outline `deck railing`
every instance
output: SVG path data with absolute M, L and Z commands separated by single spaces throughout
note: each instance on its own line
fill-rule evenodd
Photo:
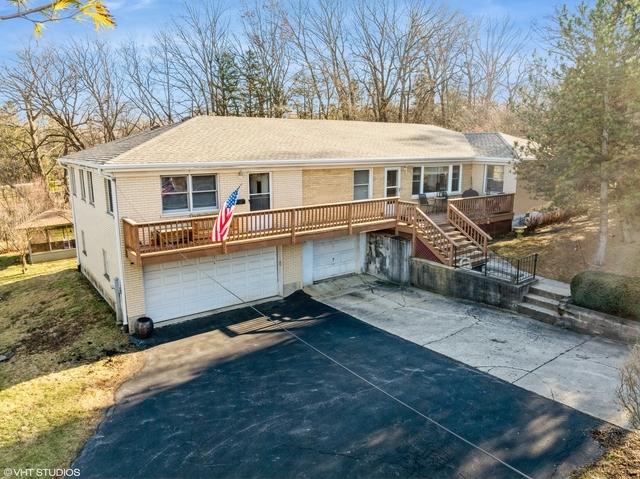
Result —
M 447 216 L 449 223 L 453 225 L 464 235 L 477 246 L 479 247 L 484 254 L 486 254 L 488 250 L 488 242 L 492 239 L 489 235 L 457 208 L 453 203 L 448 203 Z
M 296 238 L 316 233 L 327 233 L 333 231 L 344 230 L 345 234 L 350 234 L 359 227 L 378 224 L 389 227 L 394 226 L 397 221 L 399 198 L 378 199 L 257 211 L 234 214 L 227 239 L 224 243 L 214 243 L 211 239 L 211 234 L 216 215 L 203 216 L 139 223 L 129 219 L 123 219 L 123 234 L 126 251 L 138 258 L 144 254 L 167 252 L 197 247 L 220 246 L 224 251 L 227 245 L 265 240 L 285 239 L 295 244 Z
M 507 216 L 513 213 L 514 201 L 515 193 L 505 194 L 449 199 L 449 204 L 454 206 L 471 220 L 477 223 L 489 223 L 492 217 L 503 215 Z

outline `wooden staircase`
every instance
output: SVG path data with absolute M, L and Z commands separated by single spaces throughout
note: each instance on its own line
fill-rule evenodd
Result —
M 483 264 L 488 252 L 488 241 L 492 238 L 457 208 L 449 202 L 446 214 L 440 214 L 430 215 L 423 212 L 416 203 L 400 202 L 398 206 L 396 230 L 401 230 L 412 234 L 413 250 L 415 256 L 419 242 L 429 252 L 429 256 L 434 257 L 437 261 L 450 266 L 474 268 Z
M 439 225 L 442 230 L 454 244 L 456 253 L 454 257 L 454 261 L 453 266 L 460 267 L 474 268 L 483 264 L 485 260 L 485 253 L 482 248 L 467 237 L 459 228 L 454 225 L 449 223 Z

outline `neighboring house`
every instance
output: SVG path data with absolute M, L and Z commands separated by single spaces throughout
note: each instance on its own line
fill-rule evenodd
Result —
M 20 225 L 17 229 L 24 230 L 27 235 L 28 243 L 28 260 L 30 264 L 60 259 L 76 257 L 75 242 L 71 212 L 69 210 L 55 209 L 51 209 L 37 215 L 31 220 Z
M 145 314 L 158 323 L 257 300 L 286 295 L 316 280 L 362 271 L 368 233 L 386 230 L 411 240 L 414 254 L 452 265 L 460 252 L 479 256 L 485 253 L 488 235 L 481 229 L 510 228 L 517 182 L 511 170 L 487 173 L 488 162 L 478 156 L 464 134 L 429 125 L 313 120 L 213 117 L 200 116 L 66 156 L 59 161 L 68 169 L 79 262 L 84 273 L 118 313 L 123 323 L 130 325 Z M 241 191 L 229 237 L 225 243 L 213 243 L 209 238 L 216 211 L 238 185 Z M 459 196 L 473 187 L 500 194 L 448 201 L 441 195 Z M 429 216 L 415 206 L 419 198 L 446 206 Z

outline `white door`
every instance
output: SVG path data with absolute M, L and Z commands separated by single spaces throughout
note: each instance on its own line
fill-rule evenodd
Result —
M 144 279 L 146 314 L 157 322 L 221 308 L 278 295 L 280 291 L 277 270 L 277 255 L 275 247 L 249 251 L 153 265 L 144 267 Z
M 357 236 L 349 236 L 340 238 L 325 240 L 318 240 L 313 242 L 313 281 L 316 281 L 346 274 L 355 273 L 357 268 Z

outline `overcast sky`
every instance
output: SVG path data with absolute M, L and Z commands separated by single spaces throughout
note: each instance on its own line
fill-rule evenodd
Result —
M 90 37 L 97 36 L 117 43 L 124 40 L 135 40 L 145 43 L 151 41 L 153 33 L 167 23 L 172 13 L 179 12 L 183 4 L 182 0 L 112 0 L 107 2 L 118 24 L 115 30 L 106 30 L 96 33 L 88 22 L 80 24 L 73 21 L 67 21 L 55 24 L 47 24 L 41 42 L 60 41 L 70 37 Z M 471 17 L 481 17 L 485 16 L 500 17 L 509 16 L 522 30 L 527 30 L 534 24 L 542 24 L 563 2 L 573 7 L 580 2 L 575 0 L 445 0 L 445 4 L 462 11 Z M 32 23 L 21 20 L 14 20 L 0 23 L 0 59 L 5 60 L 11 58 L 14 52 L 34 40 Z M 219 0 L 225 3 L 230 12 L 240 12 L 239 1 Z M 0 12 L 5 12 L 9 9 L 7 0 L 0 0 Z M 31 4 L 35 5 L 45 0 L 32 0 Z

